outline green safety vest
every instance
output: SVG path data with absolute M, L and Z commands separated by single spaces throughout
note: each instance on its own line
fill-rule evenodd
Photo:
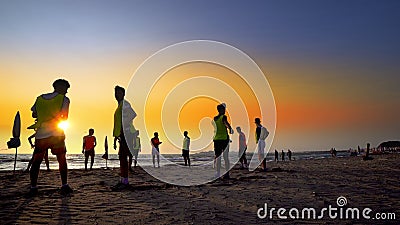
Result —
M 123 133 L 121 132 L 123 128 L 122 121 L 122 117 L 123 101 L 120 102 L 122 103 L 119 103 L 117 108 L 114 114 L 114 122 L 113 135 L 114 137 L 118 137 Z M 134 124 L 130 123 L 129 126 L 131 134 L 133 134 L 137 131 L 133 125 Z
M 217 130 L 215 136 L 213 140 L 227 140 L 229 139 L 227 129 L 222 119 L 224 115 L 221 115 L 215 122 Z
M 122 125 L 122 110 L 123 102 L 121 101 L 118 106 L 114 114 L 114 121 L 113 136 L 115 137 L 119 137 L 121 135 Z
M 37 119 L 36 123 L 28 127 L 28 129 L 35 129 L 40 128 L 46 121 L 46 124 L 56 125 L 59 121 L 59 114 L 61 110 L 64 98 L 64 95 L 59 94 L 54 97 L 55 98 L 49 99 L 45 99 L 41 96 L 40 96 L 36 99 L 35 106 L 37 114 Z M 51 121 L 54 120 L 54 123 Z

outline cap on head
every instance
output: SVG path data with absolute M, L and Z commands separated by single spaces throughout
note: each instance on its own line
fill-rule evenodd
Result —
M 226 104 L 224 103 L 217 105 L 217 109 L 219 112 L 226 109 Z

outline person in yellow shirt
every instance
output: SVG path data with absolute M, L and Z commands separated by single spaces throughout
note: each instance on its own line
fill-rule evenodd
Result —
M 220 178 L 221 160 L 221 154 L 225 151 L 229 151 L 229 146 L 228 146 L 230 141 L 227 129 L 229 129 L 229 133 L 233 135 L 233 130 L 227 119 L 227 116 L 225 115 L 226 107 L 224 103 L 221 104 L 217 106 L 218 115 L 214 117 L 213 122 L 214 129 L 215 129 L 213 141 L 214 143 L 214 148 L 216 164 L 216 170 L 215 178 Z M 224 178 L 228 179 L 229 177 L 229 161 L 227 161 L 228 157 L 224 157 L 225 161 L 226 169 L 227 170 L 225 176 L 224 174 Z

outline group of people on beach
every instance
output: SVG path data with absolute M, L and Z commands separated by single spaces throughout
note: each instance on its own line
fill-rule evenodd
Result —
M 31 197 L 38 195 L 37 182 L 41 163 L 44 157 L 48 163 L 47 152 L 51 148 L 51 153 L 57 157 L 62 186 L 59 192 L 63 195 L 67 195 L 73 192 L 72 188 L 68 184 L 68 173 L 66 157 L 65 135 L 63 130 L 58 127 L 58 124 L 68 119 L 70 100 L 66 95 L 70 86 L 69 82 L 63 79 L 58 79 L 53 84 L 54 91 L 37 97 L 35 102 L 31 109 L 32 113 L 32 117 L 36 119 L 34 124 L 28 127 L 28 129 L 34 129 L 36 133 L 29 138 L 31 145 L 34 150 L 29 171 L 30 173 L 31 187 L 26 196 Z M 117 144 L 119 145 L 118 152 L 120 167 L 120 181 L 111 189 L 117 191 L 129 187 L 128 172 L 131 168 L 133 155 L 135 157 L 134 161 L 136 167 L 138 153 L 141 149 L 140 143 L 139 132 L 133 125 L 133 121 L 137 115 L 127 100 L 125 100 L 125 89 L 117 85 L 114 90 L 115 98 L 118 104 L 114 114 L 113 138 L 114 136 L 113 149 L 117 150 Z M 220 178 L 221 168 L 221 155 L 223 154 L 226 172 L 223 178 L 229 178 L 229 171 L 230 167 L 229 158 L 229 145 L 230 141 L 229 134 L 233 134 L 233 130 L 225 114 L 226 108 L 226 104 L 222 103 L 217 106 L 218 115 L 214 117 L 213 122 L 215 133 L 213 140 L 214 146 L 216 172 L 215 177 Z M 264 152 L 265 144 L 265 140 L 269 134 L 268 130 L 261 124 L 260 118 L 255 118 L 257 151 L 262 171 L 267 170 Z M 88 134 L 83 139 L 82 152 L 85 156 L 85 170 L 87 170 L 88 157 L 91 157 L 90 169 L 92 169 L 95 155 L 94 149 L 97 145 L 97 141 L 94 135 L 94 129 L 90 128 Z M 248 168 L 246 156 L 246 138 L 240 127 L 235 128 L 239 135 L 239 156 L 242 168 Z M 152 150 L 153 166 L 156 167 L 155 158 L 157 158 L 157 166 L 160 167 L 160 151 L 159 147 L 162 143 L 159 139 L 159 135 L 155 131 L 154 136 L 151 140 Z M 189 156 L 190 138 L 186 130 L 183 134 L 182 155 L 186 165 L 191 165 Z M 35 138 L 34 144 L 30 140 Z
M 292 153 L 290 149 L 288 149 L 287 153 L 287 157 L 290 162 L 292 159 Z M 274 156 L 276 157 L 274 159 L 277 163 L 279 160 L 279 154 L 277 150 L 275 148 L 275 152 Z M 283 149 L 281 152 L 281 161 L 285 161 L 285 153 Z

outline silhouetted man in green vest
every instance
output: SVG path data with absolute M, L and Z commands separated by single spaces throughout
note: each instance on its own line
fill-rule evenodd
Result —
M 220 177 L 221 161 L 221 155 L 224 151 L 228 151 L 228 145 L 230 140 L 229 137 L 227 129 L 229 129 L 230 134 L 233 134 L 233 130 L 230 125 L 225 114 L 225 104 L 221 104 L 217 106 L 217 109 L 219 114 L 213 118 L 213 125 L 215 129 L 215 134 L 213 140 L 214 144 L 214 148 L 216 163 L 216 168 L 217 170 L 215 176 L 216 178 Z M 227 171 L 223 178 L 229 178 L 229 168 L 226 168 Z M 225 164 L 229 166 L 229 160 L 227 163 L 227 157 L 225 157 Z
M 50 149 L 52 154 L 57 156 L 62 184 L 61 191 L 62 196 L 72 193 L 73 191 L 69 186 L 67 182 L 67 175 L 68 171 L 66 157 L 65 135 L 63 130 L 59 126 L 60 123 L 67 120 L 68 116 L 70 100 L 65 96 L 70 85 L 65 79 L 58 79 L 53 84 L 54 92 L 42 95 L 38 97 L 31 109 L 33 118 L 37 118 L 36 123 L 27 129 L 37 129 L 35 137 L 35 142 L 34 157 L 30 171 L 31 187 L 27 197 L 32 197 L 38 194 L 37 183 L 39 173 L 40 165 L 47 150 Z

